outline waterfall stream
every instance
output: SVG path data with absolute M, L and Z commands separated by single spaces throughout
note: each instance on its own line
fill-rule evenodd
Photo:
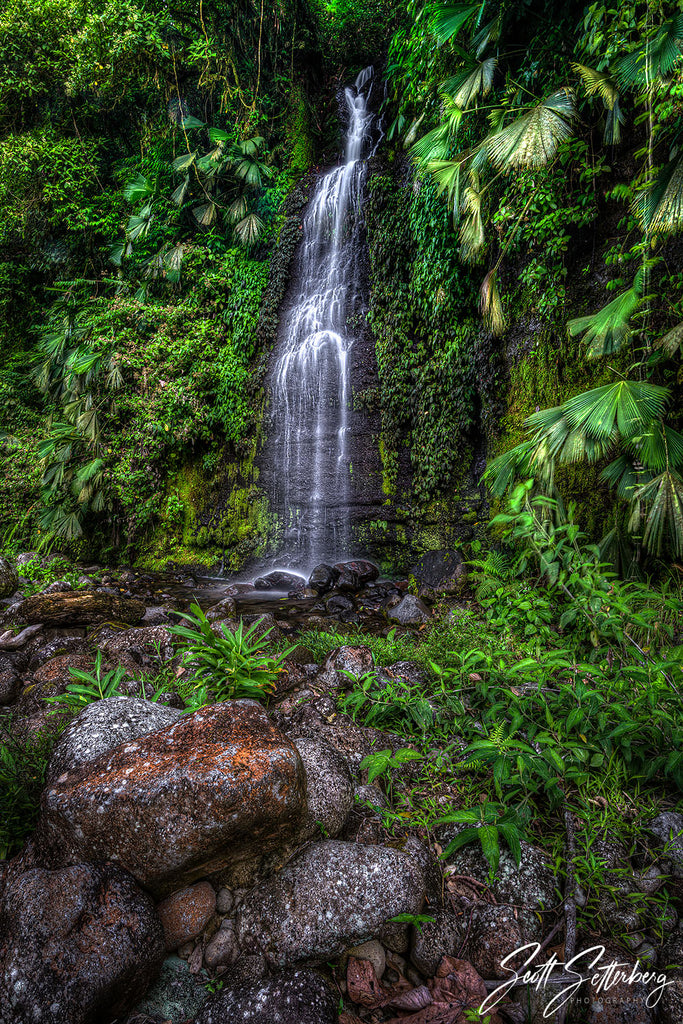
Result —
M 362 279 L 359 262 L 362 226 L 362 196 L 368 157 L 372 156 L 374 117 L 368 105 L 373 85 L 373 70 L 371 66 L 360 73 L 353 86 L 345 88 L 344 99 L 349 118 L 344 162 L 322 177 L 305 213 L 297 274 L 298 291 L 283 317 L 280 339 L 270 383 L 272 418 L 268 441 L 276 469 L 271 486 L 271 504 L 282 526 L 278 557 L 290 566 L 310 567 L 323 560 L 329 561 L 349 556 L 351 542 L 348 509 L 353 469 L 349 438 L 349 405 L 350 401 L 349 356 L 353 343 L 354 319 L 363 314 Z

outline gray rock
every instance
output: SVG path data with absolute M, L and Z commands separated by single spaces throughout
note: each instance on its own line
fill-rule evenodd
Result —
M 441 960 L 445 956 L 458 957 L 464 947 L 468 932 L 469 915 L 456 916 L 452 910 L 433 911 L 434 921 L 413 929 L 413 937 L 411 947 L 411 960 L 420 972 L 426 977 L 433 977 Z
M 0 555 L 0 598 L 4 598 L 12 596 L 18 588 L 19 582 L 17 570 L 9 560 Z
M 239 952 L 235 935 L 233 922 L 226 920 L 218 931 L 207 944 L 204 956 L 204 961 L 207 967 L 213 971 L 220 967 L 224 967 L 232 964 L 237 960 Z
M 367 560 L 361 560 L 359 559 L 335 564 L 334 568 L 339 572 L 348 572 L 352 573 L 358 577 L 361 583 L 366 584 L 378 579 L 380 572 L 379 568 L 373 563 Z
M 683 969 L 678 968 L 666 972 L 667 985 L 656 1008 L 657 1020 L 658 1024 L 671 1024 L 675 1022 L 683 1021 Z
M 389 608 L 388 615 L 389 620 L 403 626 L 418 625 L 431 621 L 432 616 L 428 607 L 418 598 L 411 594 L 406 594 L 395 607 Z
M 120 867 L 108 863 L 96 866 L 82 864 L 56 871 L 30 870 L 13 878 L 5 888 L 0 909 L 0 1021 L 9 1024 L 100 1024 L 124 1013 L 140 999 L 162 963 L 164 951 L 162 929 L 151 900 Z
M 211 606 L 205 613 L 207 618 L 210 622 L 228 619 L 235 619 L 237 612 L 236 602 L 233 597 L 228 596 Z
M 73 719 L 62 734 L 53 751 L 47 770 L 46 780 L 49 784 L 64 773 L 89 762 L 120 744 L 137 739 L 173 723 L 180 717 L 180 711 L 138 698 L 113 697 L 91 703 Z
M 307 781 L 307 813 L 300 836 L 301 840 L 325 837 L 334 839 L 341 831 L 353 805 L 354 786 L 348 764 L 341 754 L 323 740 L 317 739 L 291 737 L 304 763 Z
M 296 574 L 281 571 L 274 571 L 254 580 L 254 587 L 258 590 L 288 591 L 306 585 L 306 579 Z
M 246 952 L 261 952 L 273 966 L 281 966 L 304 959 L 326 959 L 375 936 L 385 921 L 402 913 L 419 913 L 424 899 L 425 885 L 424 872 L 412 856 L 395 849 L 329 840 L 303 848 L 290 860 L 276 877 L 258 886 L 246 896 L 236 915 L 236 931 L 240 947 Z
M 176 956 L 169 956 L 162 964 L 160 976 L 141 1002 L 134 1007 L 134 1015 L 142 1015 L 157 1016 L 167 1022 L 179 1024 L 195 1017 L 208 998 L 208 993 L 205 984 L 208 979 L 205 973 L 193 974 L 186 962 Z
M 26 564 L 40 561 L 40 556 L 38 552 L 23 552 L 16 556 L 16 565 L 20 567 Z
M 345 645 L 331 652 L 327 657 L 316 679 L 316 686 L 326 692 L 349 688 L 352 684 L 348 677 L 343 674 L 348 672 L 357 679 L 374 669 L 374 658 L 369 648 L 363 645 L 355 646 L 349 646 Z
M 40 591 L 41 594 L 66 593 L 73 591 L 73 587 L 72 584 L 65 580 L 56 580 L 42 588 Z
M 308 581 L 308 587 L 316 591 L 316 593 L 321 594 L 332 588 L 340 572 L 332 566 L 324 563 L 319 563 L 312 571 Z
M 672 861 L 673 868 L 672 873 L 676 878 L 683 878 L 683 814 L 669 811 L 660 814 L 649 824 L 649 829 L 665 846 L 665 856 Z
M 548 859 L 545 853 L 522 840 L 520 864 L 518 868 L 512 855 L 506 847 L 501 848 L 499 867 L 491 888 L 497 901 L 523 907 L 532 912 L 546 910 L 556 905 L 558 897 L 556 891 L 559 884 L 548 864 Z M 461 848 L 446 859 L 456 874 L 471 876 L 484 883 L 488 882 L 489 866 L 481 850 L 481 845 L 477 842 Z M 447 825 L 437 828 L 435 835 L 443 849 L 459 830 L 457 826 Z
M 234 897 L 232 891 L 224 886 L 218 890 L 216 905 L 216 909 L 219 914 L 229 914 L 233 907 L 234 903 Z
M 338 1018 L 335 1001 L 322 977 L 312 970 L 300 969 L 260 982 L 249 983 L 230 990 L 217 993 L 207 1002 L 196 1018 L 195 1024 L 224 1024 L 242 1022 L 250 1024 L 336 1024 Z
M 166 606 L 158 605 L 147 606 L 143 617 L 141 621 L 141 626 L 155 626 L 168 624 L 171 620 L 170 609 Z

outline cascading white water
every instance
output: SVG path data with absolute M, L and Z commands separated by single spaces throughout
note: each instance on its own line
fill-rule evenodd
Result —
M 349 392 L 349 355 L 353 340 L 353 317 L 362 311 L 361 282 L 358 256 L 362 192 L 367 158 L 371 155 L 373 115 L 368 108 L 374 69 L 367 67 L 344 93 L 349 119 L 344 163 L 323 176 L 305 215 L 299 265 L 300 290 L 284 318 L 280 351 L 271 380 L 272 424 L 269 442 L 278 472 L 272 501 L 283 528 L 279 552 L 290 566 L 310 567 L 320 561 L 349 556 L 350 534 L 348 510 L 352 468 L 348 442 Z

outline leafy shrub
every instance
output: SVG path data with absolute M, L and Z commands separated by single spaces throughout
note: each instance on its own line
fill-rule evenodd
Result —
M 257 634 L 259 621 L 245 630 L 242 621 L 233 634 L 221 624 L 221 634 L 215 633 L 199 605 L 192 604 L 191 613 L 181 615 L 190 625 L 173 626 L 170 631 L 186 642 L 182 652 L 183 662 L 191 671 L 189 682 L 194 684 L 194 690 L 191 711 L 208 703 L 243 698 L 262 700 L 274 690 L 277 677 L 291 648 L 274 656 L 266 653 L 267 639 L 270 629 L 262 635 Z

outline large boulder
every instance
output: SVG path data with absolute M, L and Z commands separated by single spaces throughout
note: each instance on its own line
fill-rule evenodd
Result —
M 99 1024 L 127 1012 L 144 993 L 160 967 L 164 953 L 163 931 L 152 902 L 125 872 L 113 864 L 79 865 L 56 871 L 32 869 L 16 877 L 5 889 L 0 907 L 0 1021 L 4 1024 Z
M 300 835 L 301 840 L 324 837 L 335 838 L 341 831 L 354 803 L 354 785 L 348 765 L 343 756 L 325 741 L 301 737 L 293 740 L 302 759 L 307 777 L 307 813 Z
M 411 569 L 412 575 L 421 583 L 438 592 L 447 593 L 458 593 L 462 587 L 466 578 L 466 567 L 463 562 L 461 555 L 455 551 L 442 549 L 426 552 Z
M 58 777 L 43 792 L 36 840 L 38 855 L 47 867 L 85 860 L 113 859 L 122 864 L 140 882 L 155 893 L 164 894 L 232 864 L 252 860 L 283 845 L 296 834 L 306 810 L 304 768 L 295 746 L 270 723 L 263 709 L 253 701 L 234 701 L 203 708 L 160 730 L 121 745 Z
M 374 936 L 385 921 L 402 913 L 420 913 L 425 894 L 425 878 L 421 867 L 412 856 L 396 849 L 328 840 L 304 848 L 295 855 L 275 877 L 254 888 L 245 898 L 236 915 L 235 928 L 239 946 L 246 952 L 263 954 L 272 966 L 281 966 L 305 959 L 325 960 Z
M 314 590 L 320 595 L 331 589 L 339 575 L 339 571 L 332 566 L 325 563 L 319 563 L 312 571 L 308 581 L 308 587 Z
M 17 591 L 19 584 L 19 580 L 17 571 L 13 564 L 7 559 L 0 556 L 0 599 L 9 597 Z
M 178 720 L 181 714 L 178 710 L 138 698 L 114 697 L 90 703 L 70 723 L 60 737 L 52 753 L 48 766 L 46 777 L 48 783 L 62 775 L 92 761 L 121 744 L 134 740 L 163 728 Z
M 195 1024 L 227 1024 L 231 1022 L 248 1022 L 252 1024 L 336 1024 L 338 1017 L 334 999 L 322 977 L 311 969 L 300 969 L 265 980 L 252 982 L 217 993 L 206 1003 L 195 1020 Z
M 365 560 L 353 560 L 341 563 L 337 563 L 334 567 L 340 573 L 344 572 L 353 574 L 358 578 L 360 583 L 363 584 L 372 582 L 378 578 L 380 574 L 379 568 L 372 562 Z
M 305 578 L 299 575 L 283 571 L 273 571 L 265 575 L 254 580 L 254 585 L 257 590 L 276 591 L 281 591 L 286 592 L 307 586 Z
M 430 610 L 423 601 L 411 594 L 406 594 L 395 606 L 390 608 L 387 613 L 389 620 L 402 626 L 419 625 L 429 622 L 432 617 Z
M 81 590 L 68 593 L 43 593 L 35 594 L 24 599 L 13 613 L 16 622 L 35 623 L 42 623 L 47 626 L 78 625 L 86 625 L 108 621 L 119 621 L 134 625 L 144 617 L 145 606 L 142 601 L 94 591 Z

